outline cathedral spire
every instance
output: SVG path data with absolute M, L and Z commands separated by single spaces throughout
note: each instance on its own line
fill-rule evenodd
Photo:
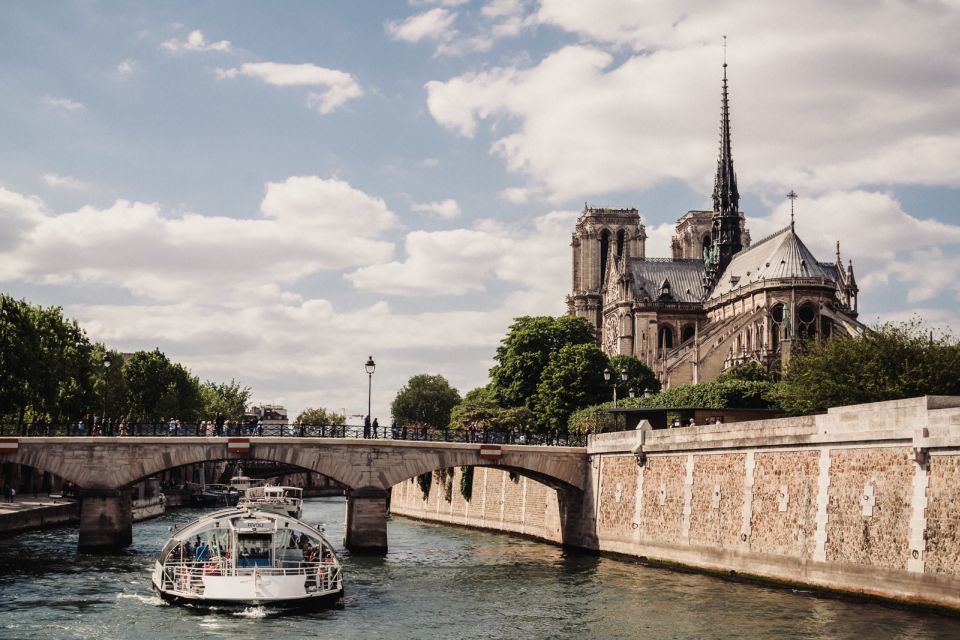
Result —
M 735 172 L 733 167 L 726 54 L 726 36 L 724 36 L 724 53 L 722 91 L 722 104 L 720 134 L 720 146 L 713 195 L 713 212 L 711 237 L 712 251 L 706 266 L 706 288 L 710 289 L 716 282 L 734 255 L 742 249 L 742 244 L 739 205 L 739 195 Z

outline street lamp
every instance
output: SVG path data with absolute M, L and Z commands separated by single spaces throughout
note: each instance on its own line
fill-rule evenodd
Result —
M 615 380 L 613 387 L 613 400 L 614 408 L 618 407 L 617 406 L 617 383 Z M 609 383 L 611 379 L 612 374 L 609 368 L 605 369 L 603 374 L 604 376 L 605 382 Z M 625 383 L 628 379 L 628 375 L 625 370 L 620 373 L 620 379 Z
M 376 365 L 371 355 L 365 364 L 365 369 L 368 375 L 368 406 L 367 421 L 371 420 L 371 406 L 372 384 L 372 376 L 375 370 Z
M 105 352 L 102 361 L 104 368 L 104 379 L 102 399 L 101 430 L 103 428 L 103 424 L 105 421 L 105 408 L 108 382 L 107 373 L 112 363 L 112 359 L 109 352 Z

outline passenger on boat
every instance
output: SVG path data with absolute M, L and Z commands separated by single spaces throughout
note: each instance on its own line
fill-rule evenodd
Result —
M 210 559 L 211 555 L 209 546 L 204 542 L 202 542 L 198 534 L 196 541 L 195 558 L 198 561 L 205 561 Z

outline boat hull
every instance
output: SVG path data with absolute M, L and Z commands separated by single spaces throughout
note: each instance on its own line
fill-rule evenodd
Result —
M 234 609 L 244 609 L 252 607 L 266 607 L 272 609 L 281 609 L 287 611 L 307 611 L 337 608 L 342 605 L 343 589 L 338 592 L 290 599 L 265 599 L 256 600 L 210 599 L 199 597 L 191 597 L 174 594 L 160 590 L 154 584 L 154 590 L 161 599 L 171 604 L 203 608 Z

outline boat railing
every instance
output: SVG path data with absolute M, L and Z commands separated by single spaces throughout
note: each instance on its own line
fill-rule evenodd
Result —
M 207 560 L 166 562 L 163 567 L 163 575 L 164 589 L 181 592 L 202 595 L 204 588 L 203 578 L 207 576 L 238 577 L 251 576 L 255 578 L 263 576 L 303 575 L 307 580 L 307 589 L 320 591 L 339 590 L 341 583 L 341 573 L 339 565 L 333 563 L 317 562 L 305 562 L 287 563 L 282 567 L 265 567 L 261 566 L 235 567 L 226 558 L 214 558 Z

